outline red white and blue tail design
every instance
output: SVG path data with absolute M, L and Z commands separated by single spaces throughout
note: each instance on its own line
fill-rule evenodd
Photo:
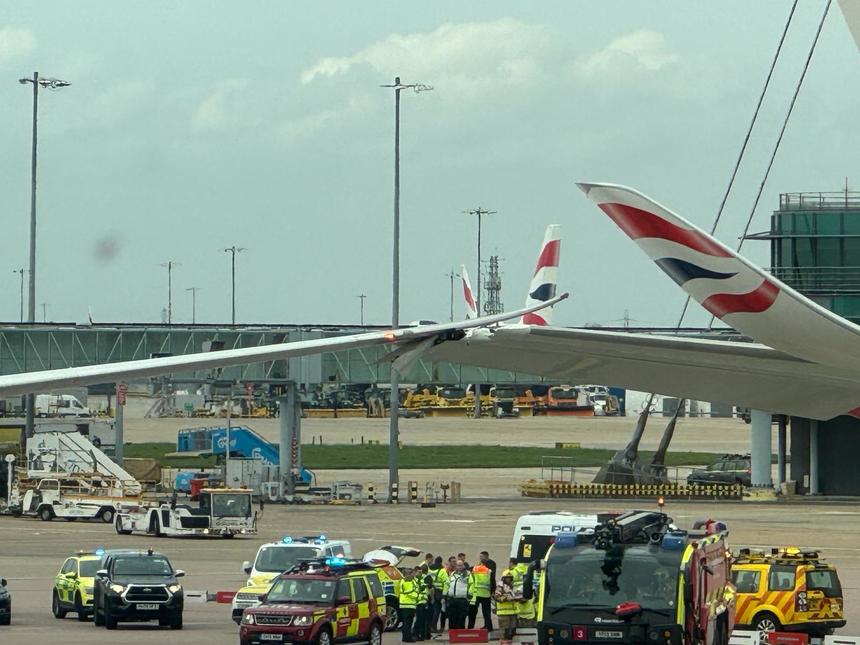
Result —
M 479 318 L 476 303 L 471 285 L 465 265 L 461 265 L 460 275 L 462 279 L 463 293 L 466 306 L 466 313 L 465 318 L 470 319 Z
M 545 236 L 530 285 L 526 302 L 528 306 L 547 301 L 556 296 L 558 280 L 558 269 L 560 249 L 560 225 L 549 225 L 546 229 Z M 521 324 L 534 325 L 551 325 L 552 307 L 524 315 L 521 319 Z
M 613 184 L 579 183 L 579 187 L 672 279 L 707 310 L 730 326 L 762 343 L 800 358 L 833 366 L 855 365 L 860 358 L 860 327 L 818 305 L 753 264 L 714 238 L 671 211 L 633 189 Z

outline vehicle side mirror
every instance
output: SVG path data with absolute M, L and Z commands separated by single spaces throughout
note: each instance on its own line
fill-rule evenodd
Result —
M 174 577 L 179 578 L 184 577 L 186 574 L 184 570 L 176 570 L 174 573 Z
M 247 574 L 250 574 L 252 570 L 252 566 L 250 562 L 248 561 L 244 561 L 242 566 L 242 570 Z
M 258 600 L 262 603 L 266 602 L 267 594 L 259 594 L 257 597 Z
M 7 586 L 7 580 L 5 579 L 0 579 L 0 586 L 5 587 Z
M 107 569 L 103 569 L 96 571 L 95 577 L 99 578 L 106 578 L 108 577 L 108 573 Z
M 338 605 L 352 604 L 352 598 L 348 596 L 340 596 L 342 597 L 338 597 L 337 602 Z
M 72 571 L 67 573 L 66 572 L 65 577 L 68 579 L 73 580 L 77 578 L 78 577 L 76 572 Z

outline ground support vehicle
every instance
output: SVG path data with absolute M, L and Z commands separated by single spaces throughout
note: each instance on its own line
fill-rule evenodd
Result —
M 37 517 L 44 521 L 50 521 L 56 518 L 72 521 L 80 519 L 97 519 L 107 523 L 113 523 L 117 512 L 125 508 L 140 504 L 140 496 L 131 494 L 120 496 L 115 494 L 122 484 L 111 479 L 84 473 L 85 474 L 61 474 L 56 478 L 43 478 L 36 480 L 20 479 L 13 487 L 11 498 L 11 506 L 21 514 Z
M 238 590 L 232 601 L 232 619 L 238 624 L 245 609 L 260 604 L 260 596 L 268 591 L 274 578 L 302 562 L 324 558 L 337 558 L 342 559 L 351 557 L 350 543 L 345 540 L 328 540 L 325 535 L 301 537 L 286 536 L 279 541 L 265 544 L 259 547 L 254 562 L 244 561 L 242 569 L 249 577 L 244 587 Z
M 538 594 L 538 637 L 540 645 L 557 645 L 593 643 L 642 643 L 666 645 L 727 645 L 734 623 L 735 599 L 730 577 L 730 558 L 725 536 L 725 526 L 714 521 L 704 524 L 705 530 L 685 531 L 674 529 L 668 516 L 658 512 L 630 511 L 599 525 L 592 532 L 560 533 L 544 559 L 528 570 L 524 582 L 524 595 L 531 589 L 535 569 L 542 571 Z
M 716 462 L 703 469 L 697 469 L 690 473 L 687 478 L 688 485 L 740 484 L 749 487 L 751 483 L 751 459 L 749 454 L 743 455 L 736 455 L 726 454 Z
M 795 547 L 784 547 L 767 553 L 742 548 L 733 560 L 732 579 L 737 591 L 737 624 L 763 632 L 784 631 L 803 632 L 813 636 L 824 636 L 845 625 L 843 595 L 836 567 L 825 562 L 816 551 L 802 551 Z
M 100 565 L 102 553 L 95 552 L 89 553 L 81 552 L 66 559 L 55 579 L 52 595 L 52 612 L 55 618 L 62 619 L 70 612 L 75 612 L 79 621 L 83 621 L 92 614 L 95 575 Z
M 93 416 L 92 411 L 81 403 L 75 396 L 62 394 L 58 395 L 42 394 L 37 394 L 34 398 L 34 409 L 36 417 L 47 417 L 51 416 L 64 417 L 89 417 Z
M 173 629 L 182 629 L 184 600 L 183 589 L 177 580 L 185 575 L 182 570 L 174 570 L 167 557 L 150 549 L 146 551 L 122 550 L 108 551 L 104 554 L 95 578 L 93 610 L 95 626 L 104 626 L 110 630 L 115 629 L 119 622 L 141 622 L 158 620 L 159 626 L 169 626 Z
M 566 385 L 552 386 L 543 397 L 539 397 L 534 408 L 534 414 L 550 416 L 594 416 L 594 407 L 587 392 L 579 387 Z
M 11 595 L 7 587 L 7 583 L 6 579 L 0 578 L 0 625 L 8 625 L 11 623 L 12 607 Z
M 328 645 L 362 640 L 373 645 L 381 645 L 385 618 L 385 600 L 382 586 L 375 567 L 365 562 L 329 558 L 302 564 L 276 578 L 258 606 L 246 609 L 242 615 L 239 634 L 241 645 L 259 645 L 263 643 L 283 643 L 304 642 Z
M 252 491 L 248 489 L 202 489 L 199 495 L 197 507 L 184 504 L 177 504 L 175 500 L 154 506 L 140 506 L 124 509 L 116 515 L 115 529 L 118 534 L 128 535 L 134 533 L 150 535 L 174 537 L 191 536 L 218 536 L 230 538 L 236 535 L 249 535 L 256 534 L 256 512 L 252 510 Z

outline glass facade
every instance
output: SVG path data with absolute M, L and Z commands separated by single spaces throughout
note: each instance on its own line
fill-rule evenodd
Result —
M 860 194 L 845 191 L 837 193 L 785 193 L 780 196 L 780 208 L 772 213 L 770 233 L 748 236 L 752 239 L 768 239 L 771 243 L 771 270 L 775 276 L 823 306 L 855 322 L 860 323 Z

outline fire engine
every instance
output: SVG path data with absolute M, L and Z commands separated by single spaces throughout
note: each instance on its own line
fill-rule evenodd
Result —
M 543 560 L 533 563 L 526 575 L 524 593 L 529 594 L 535 573 L 541 571 L 538 593 L 538 638 L 540 645 L 582 645 L 586 643 L 638 643 L 658 645 L 727 645 L 734 622 L 735 602 L 731 580 L 731 558 L 726 541 L 727 530 L 723 523 L 711 521 L 699 523 L 691 531 L 677 530 L 669 516 L 661 512 L 631 511 L 601 523 L 594 529 L 559 533 Z

